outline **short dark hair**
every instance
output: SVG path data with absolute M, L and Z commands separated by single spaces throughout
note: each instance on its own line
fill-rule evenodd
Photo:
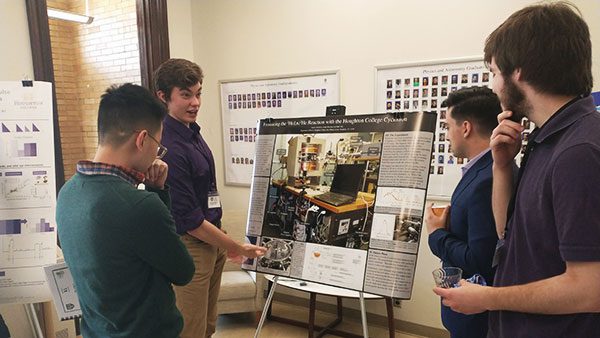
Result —
M 452 108 L 452 118 L 461 122 L 466 120 L 476 125 L 476 130 L 479 130 L 480 135 L 485 136 L 489 136 L 498 124 L 497 115 L 501 113 L 502 109 L 498 97 L 490 88 L 484 87 L 467 87 L 452 92 L 448 95 L 447 99 L 442 102 L 442 107 Z
M 165 95 L 165 99 L 168 101 L 174 87 L 183 88 L 190 88 L 198 83 L 202 84 L 204 75 L 202 69 L 195 63 L 185 59 L 180 59 L 174 58 L 166 61 L 157 68 L 154 73 L 154 91 L 162 91 Z
M 138 85 L 127 83 L 122 85 L 114 85 L 108 88 L 101 98 L 98 111 L 98 142 L 102 145 L 109 144 L 115 146 L 123 145 L 135 130 L 142 130 L 144 129 L 153 134 L 160 130 L 162 122 L 167 113 L 165 106 L 148 90 Z
M 591 40 L 588 26 L 582 18 L 578 9 L 574 5 L 564 2 L 559 2 L 528 6 L 514 13 L 487 37 L 484 49 L 484 61 L 489 64 L 493 58 L 503 76 L 509 76 L 517 69 L 521 69 L 523 80 L 527 82 L 540 92 L 557 95 L 589 95 L 593 86 L 593 80 L 591 68 L 592 60 Z

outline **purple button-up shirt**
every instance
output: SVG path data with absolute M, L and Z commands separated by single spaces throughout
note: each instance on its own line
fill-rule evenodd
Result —
M 217 192 L 217 188 L 214 159 L 209 147 L 200 134 L 200 126 L 196 123 L 192 123 L 189 128 L 169 115 L 164 120 L 162 139 L 161 143 L 169 149 L 163 160 L 169 165 L 167 183 L 170 187 L 172 206 L 171 211 L 179 234 L 183 234 L 200 226 L 204 219 L 219 227 L 222 214 L 222 208 L 208 208 L 208 201 L 209 193 Z
M 592 98 L 588 96 L 572 103 L 556 113 L 542 126 L 533 138 L 528 160 L 524 167 L 516 196 L 514 212 L 508 223 L 504 259 L 499 262 L 494 286 L 520 285 L 553 277 L 566 272 L 566 262 L 600 262 L 600 195 L 597 190 L 600 185 L 600 113 L 596 112 Z M 600 331 L 600 313 L 587 313 L 552 315 L 530 314 L 507 311 L 491 311 L 488 337 L 597 337 Z

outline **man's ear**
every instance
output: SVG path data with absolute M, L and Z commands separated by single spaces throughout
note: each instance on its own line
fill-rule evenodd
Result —
M 144 143 L 146 139 L 146 134 L 149 133 L 145 130 L 143 130 L 138 133 L 137 134 L 135 138 L 135 145 L 138 150 L 141 150 L 143 147 Z
M 522 81 L 522 73 L 521 68 L 516 68 L 511 75 L 513 81 L 518 82 Z
M 461 127 L 462 127 L 463 137 L 464 138 L 466 139 L 467 138 L 475 131 L 473 129 L 473 125 L 470 121 L 466 120 L 464 122 L 463 120 Z
M 158 90 L 156 93 L 156 94 L 160 101 L 161 101 L 166 104 L 167 102 L 166 98 L 167 98 L 165 93 L 161 90 Z

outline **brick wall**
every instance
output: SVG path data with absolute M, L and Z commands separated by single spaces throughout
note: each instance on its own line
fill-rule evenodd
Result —
M 64 166 L 66 180 L 73 175 L 76 162 L 81 159 L 93 159 L 97 145 L 97 132 L 96 123 L 99 98 L 108 86 L 127 82 L 140 83 L 140 76 L 136 8 L 135 0 L 89 0 L 88 14 L 94 17 L 92 24 L 86 25 L 58 20 L 50 19 L 50 31 L 55 77 Z M 81 0 L 48 0 L 48 7 L 63 9 L 85 14 L 85 2 Z

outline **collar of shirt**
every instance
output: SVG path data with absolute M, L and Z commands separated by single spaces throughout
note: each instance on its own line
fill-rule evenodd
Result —
M 462 175 L 463 177 L 469 169 L 474 166 L 475 163 L 489 151 L 490 151 L 490 148 L 488 148 L 483 151 L 470 160 L 468 162 L 465 166 L 461 167 Z
M 146 175 L 136 170 L 104 163 L 88 161 L 79 161 L 76 168 L 77 172 L 83 175 L 107 175 L 119 177 L 136 186 L 144 181 Z
M 597 113 L 593 99 L 594 98 L 590 95 L 583 98 L 579 96 L 567 103 L 551 116 L 542 127 L 536 128 L 536 132 L 535 135 L 530 135 L 530 139 L 537 144 L 544 142 L 545 139 L 561 131 L 588 114 Z
M 171 116 L 167 115 L 164 120 L 164 127 L 174 130 L 174 131 L 185 139 L 194 139 L 199 134 L 201 127 L 195 122 L 190 124 L 189 128 L 184 124 L 180 122 Z

